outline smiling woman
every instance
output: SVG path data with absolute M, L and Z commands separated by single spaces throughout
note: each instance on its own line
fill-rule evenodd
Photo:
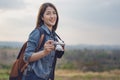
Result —
M 57 42 L 59 43 L 59 41 L 63 42 L 59 36 L 57 35 L 55 31 L 56 31 L 59 18 L 57 10 L 55 6 L 51 3 L 45 3 L 41 5 L 38 15 L 36 26 L 36 28 L 30 33 L 29 38 L 27 44 L 27 48 L 26 46 L 24 57 L 24 61 L 29 63 L 28 67 L 25 70 L 23 75 L 22 80 L 54 80 L 54 74 L 57 58 L 61 58 L 64 53 L 64 45 L 58 44 L 54 44 Z M 41 44 L 42 45 L 39 45 L 39 38 L 40 40 L 43 34 L 44 36 L 44 38 Z M 36 52 L 36 48 L 39 46 L 40 46 L 39 48 Z M 57 49 L 58 45 L 60 46 L 58 47 L 62 49 Z

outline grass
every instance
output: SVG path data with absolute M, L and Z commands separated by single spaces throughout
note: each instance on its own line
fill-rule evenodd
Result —
M 104 72 L 84 72 L 77 70 L 56 70 L 55 75 L 55 80 L 120 80 L 120 70 L 114 70 L 110 71 L 106 72 L 108 71 Z M 2 70 L 4 69 L 0 70 L 0 80 L 8 80 L 9 76 L 9 70 L 4 70 L 6 69 Z
M 0 80 L 8 80 L 9 76 L 9 70 L 7 69 L 0 69 Z
M 107 72 L 83 72 L 76 70 L 56 70 L 56 75 L 55 80 L 120 80 L 120 75 L 119 77 L 120 74 L 120 70 L 115 70 Z

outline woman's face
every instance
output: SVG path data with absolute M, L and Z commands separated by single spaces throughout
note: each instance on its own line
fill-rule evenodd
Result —
M 43 23 L 49 27 L 51 27 L 55 25 L 57 19 L 57 15 L 55 10 L 53 10 L 55 9 L 51 7 L 47 7 L 42 18 L 42 20 L 45 22 Z

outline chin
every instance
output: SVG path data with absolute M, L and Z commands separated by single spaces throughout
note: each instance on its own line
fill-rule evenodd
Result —
M 49 24 L 52 26 L 53 26 L 56 24 L 54 23 Z

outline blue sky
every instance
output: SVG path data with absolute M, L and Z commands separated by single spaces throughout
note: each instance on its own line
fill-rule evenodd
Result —
M 57 31 L 56 31 L 61 37 L 65 42 L 65 43 L 69 45 L 84 44 L 106 45 L 120 45 L 120 0 L 0 0 L 0 41 L 18 41 L 23 42 L 27 40 L 30 33 L 34 28 L 36 24 L 37 15 L 40 5 L 45 2 L 50 2 L 54 4 L 57 8 L 59 14 L 60 20 L 59 18 L 59 23 Z

